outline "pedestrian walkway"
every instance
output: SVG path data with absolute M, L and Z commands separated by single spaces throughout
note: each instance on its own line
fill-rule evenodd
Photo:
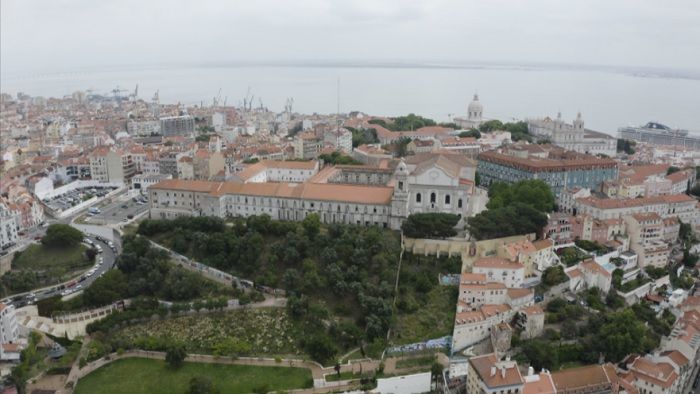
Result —
M 102 318 L 107 315 L 85 316 L 83 320 L 79 320 L 63 323 L 56 323 L 51 318 L 40 316 L 39 317 L 37 307 L 34 305 L 16 309 L 17 320 L 19 325 L 29 330 L 36 330 L 57 337 L 62 337 L 66 336 L 71 339 L 86 335 L 86 329 L 87 325 Z

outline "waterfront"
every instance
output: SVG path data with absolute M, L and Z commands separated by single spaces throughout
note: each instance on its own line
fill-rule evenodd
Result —
M 632 76 L 623 73 L 585 69 L 555 69 L 515 67 L 436 68 L 430 67 L 384 67 L 228 66 L 224 67 L 205 67 L 115 68 L 111 70 L 37 74 L 21 76 L 3 75 L 2 92 L 60 97 L 77 90 L 94 89 L 96 93 L 106 94 L 117 86 L 131 91 L 138 83 L 140 96 L 148 101 L 157 89 L 163 103 L 199 104 L 202 100 L 207 106 L 221 89 L 229 104 L 239 105 L 249 88 L 255 96 L 254 105 L 259 106 L 259 97 L 270 110 L 281 111 L 288 96 L 294 98 L 294 111 L 306 113 L 331 113 L 336 111 L 337 84 L 340 77 L 340 108 L 342 112 L 356 110 L 376 115 L 398 115 L 412 112 L 447 122 L 451 115 L 463 115 L 474 92 L 478 92 L 485 107 L 484 117 L 506 119 L 553 115 L 559 110 L 567 121 L 573 119 L 577 111 L 581 111 L 587 127 L 612 134 L 621 126 L 644 123 L 654 120 L 676 127 L 700 131 L 700 94 L 700 80 Z

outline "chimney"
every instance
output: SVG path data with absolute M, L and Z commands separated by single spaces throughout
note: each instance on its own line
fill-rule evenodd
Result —
M 534 375 L 534 368 L 531 366 L 528 367 L 528 371 L 527 375 L 530 376 Z
M 506 370 L 506 368 L 505 367 L 501 367 L 501 377 L 504 378 L 505 378 Z
M 491 368 L 491 377 L 495 376 L 496 372 L 496 368 L 497 367 L 493 366 Z

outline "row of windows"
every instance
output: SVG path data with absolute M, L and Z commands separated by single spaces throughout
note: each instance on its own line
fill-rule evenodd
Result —
M 451 195 L 448 194 L 444 196 L 444 204 L 448 205 L 451 204 Z M 431 194 L 430 192 L 430 203 L 436 203 L 436 193 L 432 192 Z M 416 193 L 416 195 L 415 199 L 416 203 L 421 203 L 422 201 L 422 194 L 420 193 Z M 458 203 L 457 204 L 458 208 L 462 208 L 463 204 L 463 200 L 462 199 L 458 199 Z

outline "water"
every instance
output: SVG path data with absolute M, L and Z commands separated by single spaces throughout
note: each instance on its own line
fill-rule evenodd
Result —
M 356 110 L 375 115 L 403 115 L 411 112 L 446 122 L 450 117 L 464 115 L 473 94 L 477 91 L 483 104 L 485 117 L 507 120 L 541 116 L 555 116 L 558 110 L 569 123 L 580 110 L 588 128 L 612 134 L 621 126 L 642 124 L 654 119 L 673 127 L 700 130 L 700 79 L 651 78 L 599 70 L 502 67 L 446 68 L 420 67 L 385 67 L 229 66 L 214 67 L 115 68 L 110 70 L 39 74 L 20 76 L 2 75 L 1 90 L 13 94 L 19 91 L 35 96 L 60 97 L 78 90 L 92 89 L 105 95 L 117 86 L 131 91 L 138 84 L 140 97 L 149 100 L 158 89 L 162 103 L 210 104 L 220 89 L 228 104 L 239 105 L 249 88 L 255 96 L 255 106 L 259 106 L 258 97 L 272 111 L 281 111 L 287 98 L 294 97 L 294 111 L 304 113 L 335 113 L 337 104 L 337 85 L 340 78 L 340 112 Z

